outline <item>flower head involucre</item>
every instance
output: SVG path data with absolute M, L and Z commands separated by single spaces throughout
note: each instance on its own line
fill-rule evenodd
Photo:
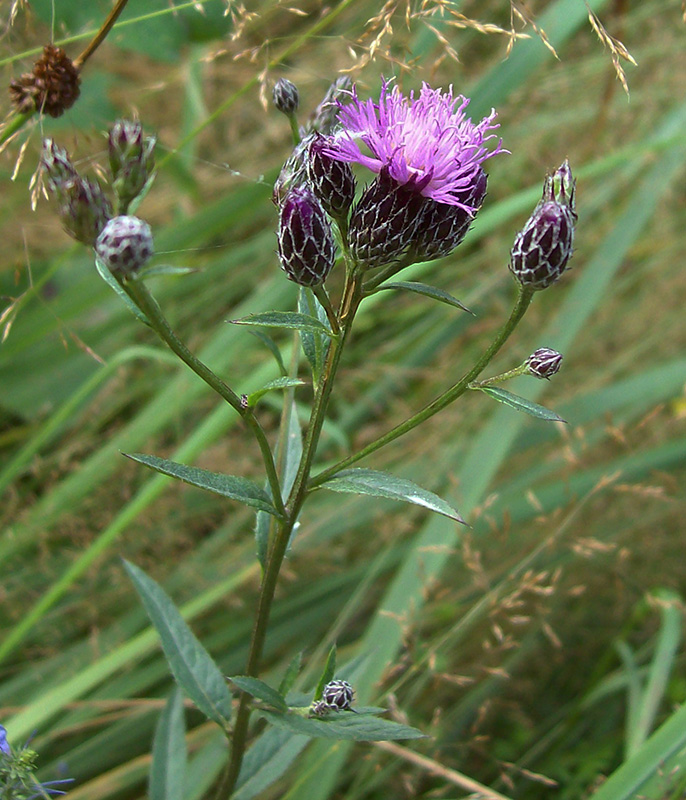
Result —
M 278 237 L 278 252 L 281 264 L 289 279 L 301 286 L 317 286 L 325 281 L 335 261 L 335 247 L 330 223 L 320 202 L 307 185 L 299 185 L 288 191 L 281 204 Z
M 463 199 L 478 178 L 484 161 L 500 152 L 504 152 L 501 141 L 491 150 L 486 143 L 496 135 L 489 132 L 498 127 L 495 121 L 495 111 L 476 124 L 464 115 L 469 100 L 459 95 L 453 97 L 452 86 L 447 91 L 433 89 L 424 83 L 417 98 L 412 92 L 407 98 L 403 96 L 397 86 L 390 88 L 389 83 L 384 81 L 378 103 L 360 100 L 354 87 L 351 101 L 345 105 L 341 103 L 338 117 L 341 127 L 329 141 L 328 153 L 338 160 L 359 163 L 376 173 L 386 170 L 393 181 L 437 202 L 460 207 L 471 214 L 477 209 Z M 369 155 L 362 151 L 361 144 L 368 150 Z
M 135 274 L 149 261 L 154 252 L 152 232 L 148 223 L 134 216 L 113 217 L 103 229 L 94 246 L 96 254 L 112 273 L 125 277 Z

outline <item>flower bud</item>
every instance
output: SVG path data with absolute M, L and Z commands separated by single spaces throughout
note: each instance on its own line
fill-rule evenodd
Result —
M 546 288 L 559 279 L 573 253 L 574 228 L 577 217 L 575 210 L 575 183 L 567 160 L 552 176 L 546 176 L 542 198 L 524 227 L 517 235 L 511 252 L 510 269 L 521 286 L 537 290 Z
M 321 700 L 325 703 L 328 708 L 339 711 L 344 710 L 349 710 L 354 699 L 354 690 L 349 682 L 342 680 L 332 680 L 324 686 Z
M 386 170 L 382 169 L 376 179 L 366 188 L 351 214 L 349 230 L 349 241 L 351 253 L 362 267 L 373 268 L 385 265 L 397 259 L 406 251 L 416 234 L 425 199 L 422 195 L 405 185 L 400 185 L 393 181 Z
M 311 134 L 310 136 L 305 138 L 295 146 L 291 154 L 284 164 L 274 186 L 272 200 L 279 207 L 290 190 L 307 183 L 307 166 L 306 159 L 309 145 L 313 138 Z
M 65 183 L 74 181 L 79 179 L 78 174 L 70 159 L 67 151 L 55 144 L 54 140 L 45 137 L 42 144 L 42 150 L 40 162 L 42 170 L 45 176 L 47 185 L 50 191 L 57 196 L 60 201 L 64 201 L 64 187 Z
M 112 209 L 111 204 L 98 183 L 78 177 L 63 182 L 57 194 L 61 202 L 59 213 L 67 233 L 81 243 L 92 246 L 112 216 Z
M 330 222 L 320 202 L 306 185 L 293 187 L 286 195 L 281 205 L 278 235 L 278 253 L 281 264 L 289 279 L 302 286 L 317 286 L 325 281 L 335 261 L 335 247 Z
M 541 379 L 549 379 L 559 371 L 563 357 L 559 352 L 549 348 L 539 348 L 527 359 L 526 363 L 529 374 Z
M 299 95 L 297 87 L 291 82 L 284 78 L 280 78 L 273 87 L 273 101 L 275 106 L 279 111 L 287 116 L 291 116 L 295 114 L 299 105 Z
M 416 236 L 412 243 L 413 261 L 418 262 L 428 261 L 447 256 L 451 252 L 462 242 L 485 198 L 487 183 L 487 174 L 480 168 L 477 177 L 466 190 L 456 196 L 463 205 L 449 205 L 426 198 Z M 463 206 L 474 208 L 471 215 Z
M 148 223 L 134 216 L 118 216 L 111 219 L 103 229 L 95 244 L 94 248 L 97 256 L 107 267 L 112 273 L 125 277 L 136 273 L 147 263 L 154 253 L 153 239 L 150 227 Z
M 119 200 L 119 210 L 124 213 L 129 205 L 144 189 L 154 169 L 154 152 L 156 137 L 143 138 L 142 127 L 138 121 L 118 120 L 109 132 L 108 141 L 109 162 L 113 178 L 113 186 Z
M 317 133 L 309 145 L 307 161 L 307 174 L 313 190 L 327 212 L 334 217 L 346 217 L 355 195 L 356 182 L 350 165 L 346 162 L 335 160 L 322 151 L 327 140 Z

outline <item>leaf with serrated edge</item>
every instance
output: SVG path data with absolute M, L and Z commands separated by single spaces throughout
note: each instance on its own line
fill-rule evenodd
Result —
M 182 694 L 179 690 L 175 690 L 164 707 L 155 732 L 152 751 L 152 762 L 150 771 L 149 794 L 150 800 L 184 800 L 187 758 L 183 701 Z
M 320 486 L 324 488 L 340 492 L 362 494 L 407 502 L 421 506 L 455 520 L 466 525 L 458 511 L 437 495 L 420 487 L 411 481 L 381 471 L 359 468 L 342 470 Z
M 279 692 L 264 682 L 256 678 L 248 676 L 233 676 L 228 678 L 241 690 L 281 711 L 286 711 L 288 707 L 284 698 Z
M 159 635 L 163 650 L 175 679 L 179 685 L 202 713 L 219 724 L 223 729 L 227 729 L 231 716 L 231 695 L 225 679 L 214 661 L 189 628 L 171 599 L 157 583 L 134 564 L 124 560 L 124 565 L 140 596 L 147 613 Z
M 476 315 L 471 310 L 450 294 L 436 287 L 418 282 L 401 282 L 403 281 L 384 284 L 378 287 L 378 290 L 395 289 L 410 291 L 460 309 L 474 316 Z
M 479 387 L 477 386 L 473 388 L 479 389 L 496 400 L 514 409 L 528 414 L 533 417 L 547 421 L 567 422 L 554 412 L 525 398 L 521 397 L 499 387 L 491 386 Z
M 330 329 L 314 317 L 296 312 L 290 312 L 272 311 L 270 312 L 258 313 L 249 315 L 239 319 L 229 320 L 229 323 L 243 325 L 255 325 L 267 327 L 275 327 L 302 330 L 309 330 L 327 334 L 329 336 L 333 335 Z
M 356 714 L 352 712 L 334 712 L 325 719 L 310 718 L 291 713 L 286 714 L 260 710 L 258 714 L 275 726 L 288 729 L 297 734 L 301 734 L 315 738 L 343 739 L 361 741 L 384 741 L 425 738 L 425 734 L 417 729 L 377 717 Z
M 243 503 L 278 517 L 279 515 L 266 491 L 251 481 L 245 478 L 215 473 L 201 468 L 185 465 L 155 456 L 142 454 L 125 454 L 127 457 L 165 475 L 181 480 L 186 483 Z

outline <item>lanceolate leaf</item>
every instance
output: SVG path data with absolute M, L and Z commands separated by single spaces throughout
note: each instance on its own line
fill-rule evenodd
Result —
M 397 282 L 386 283 L 378 287 L 378 291 L 389 289 L 396 289 L 410 291 L 460 309 L 474 315 L 474 313 L 453 296 L 443 290 L 433 286 L 418 282 L 407 282 L 401 281 Z
M 239 501 L 247 505 L 266 512 L 275 516 L 279 515 L 266 491 L 251 481 L 245 478 L 216 473 L 200 468 L 185 465 L 155 456 L 140 454 L 123 454 L 130 458 L 161 473 L 222 496 Z
M 286 711 L 288 707 L 284 698 L 278 691 L 259 679 L 248 676 L 233 676 L 228 679 L 241 690 L 281 711 Z
M 149 800 L 185 800 L 185 778 L 187 759 L 183 699 L 180 691 L 175 690 L 163 710 L 157 726 L 153 743 L 149 788 Z
M 271 311 L 269 312 L 252 314 L 239 319 L 230 320 L 231 324 L 248 325 L 252 325 L 293 329 L 304 331 L 314 331 L 320 333 L 326 333 L 329 337 L 333 335 L 329 328 L 314 317 L 296 312 L 292 312 Z
M 333 712 L 325 719 L 310 718 L 294 713 L 282 713 L 267 711 L 259 711 L 260 715 L 273 725 L 290 730 L 295 733 L 315 738 L 343 739 L 361 741 L 381 741 L 426 738 L 424 734 L 417 729 L 377 717 L 356 714 L 352 712 Z
M 309 330 L 301 330 L 301 342 L 303 351 L 311 367 L 314 381 L 318 380 L 324 361 L 328 337 L 325 333 Z M 306 287 L 300 287 L 298 298 L 298 311 L 305 316 L 316 317 L 325 329 L 329 329 L 325 311 L 321 304 L 314 294 L 312 290 Z
M 314 695 L 314 700 L 318 700 L 321 699 L 324 687 L 334 678 L 336 667 L 336 659 L 337 649 L 335 643 L 330 649 L 325 666 L 317 685 Z
M 137 278 L 140 280 L 144 280 L 151 277 L 160 276 L 183 276 L 200 271 L 196 268 L 171 265 L 165 265 L 163 264 L 145 268 L 138 273 Z
M 271 381 L 258 390 L 248 395 L 248 406 L 254 406 L 258 400 L 270 391 L 278 390 L 294 386 L 300 386 L 305 385 L 305 381 L 299 379 L 287 377 L 281 377 Z
M 521 411 L 539 419 L 549 421 L 566 422 L 561 417 L 554 412 L 544 407 L 496 386 L 487 386 L 483 387 L 476 387 L 496 400 L 518 411 Z
M 169 597 L 157 583 L 132 563 L 124 561 L 124 565 L 140 596 L 147 613 L 159 635 L 164 652 L 176 681 L 201 712 L 220 725 L 223 729 L 227 729 L 231 715 L 231 695 L 224 677 L 216 664 L 194 635 Z
M 465 524 L 458 511 L 434 493 L 420 487 L 411 481 L 380 471 L 361 468 L 355 468 L 341 471 L 321 486 L 333 491 L 362 494 L 408 502 L 428 509 Z
M 302 652 L 295 655 L 289 664 L 289 665 L 279 686 L 279 692 L 285 697 L 291 689 L 300 671 L 302 660 Z

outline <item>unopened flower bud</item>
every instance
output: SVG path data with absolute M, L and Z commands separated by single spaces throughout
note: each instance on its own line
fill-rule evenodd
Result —
M 455 195 L 463 205 L 450 205 L 426 198 L 416 236 L 412 244 L 413 261 L 420 262 L 432 260 L 447 256 L 462 242 L 485 198 L 487 185 L 487 174 L 480 168 L 476 178 L 465 191 Z M 465 210 L 464 205 L 473 208 L 472 212 Z
M 54 140 L 45 137 L 42 144 L 42 150 L 40 162 L 49 190 L 62 201 L 64 200 L 64 184 L 78 180 L 79 176 L 71 161 L 67 151 L 55 144 Z
M 561 353 L 549 348 L 539 348 L 527 359 L 526 363 L 529 374 L 541 379 L 549 379 L 559 371 L 563 357 Z
M 522 230 L 517 234 L 511 253 L 510 268 L 517 280 L 522 286 L 537 290 L 546 288 L 559 279 L 573 253 L 574 228 L 577 217 L 575 210 L 575 183 L 567 160 L 555 173 L 545 179 L 542 199 Z
M 119 200 L 119 212 L 125 212 L 132 201 L 142 192 L 154 170 L 154 150 L 157 137 L 148 137 L 144 139 L 141 125 L 138 121 L 118 120 L 109 132 L 108 141 L 109 162 L 113 178 L 113 186 Z
M 67 233 L 81 243 L 92 246 L 112 216 L 112 209 L 111 204 L 98 183 L 78 177 L 64 182 L 57 193 L 61 201 L 59 213 Z
M 350 683 L 344 680 L 332 680 L 323 687 L 321 700 L 325 703 L 328 708 L 339 711 L 344 710 L 349 710 L 354 699 L 354 690 Z
M 147 263 L 154 253 L 152 232 L 148 223 L 134 216 L 116 216 L 109 221 L 95 243 L 95 252 L 98 257 L 112 273 L 125 277 L 136 273 Z
M 317 133 L 309 145 L 307 163 L 307 174 L 313 190 L 321 202 L 327 213 L 334 217 L 346 217 L 354 199 L 356 183 L 351 167 L 347 162 L 335 160 L 323 151 L 326 140 Z
M 382 169 L 377 178 L 366 188 L 351 214 L 349 230 L 349 241 L 351 253 L 362 267 L 373 268 L 385 265 L 399 258 L 406 250 L 416 235 L 425 198 L 418 192 L 404 185 L 400 185 L 391 179 L 387 171 Z
M 278 235 L 278 253 L 282 267 L 290 279 L 301 286 L 314 286 L 324 283 L 335 261 L 335 247 L 330 222 L 321 204 L 309 187 L 303 185 L 291 189 L 286 195 L 281 205 Z
M 297 87 L 291 82 L 284 78 L 280 78 L 273 87 L 273 101 L 275 106 L 279 111 L 287 116 L 291 116 L 295 114 L 299 105 L 299 95 Z
M 313 139 L 312 135 L 305 138 L 295 146 L 291 154 L 284 164 L 274 186 L 272 200 L 276 206 L 280 206 L 290 190 L 307 183 L 307 165 L 306 160 L 309 144 Z

